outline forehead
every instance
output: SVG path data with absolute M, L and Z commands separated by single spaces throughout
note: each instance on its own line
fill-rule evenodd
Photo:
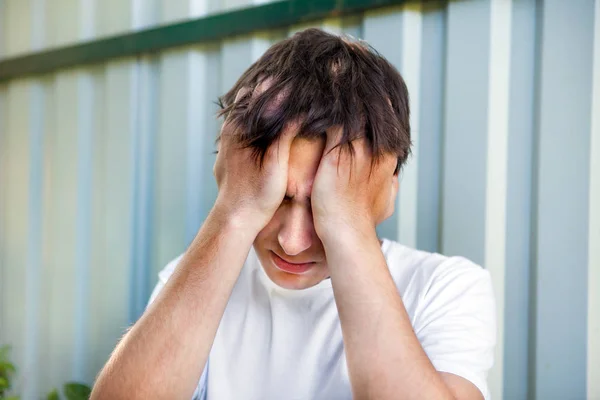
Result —
M 288 169 L 288 194 L 302 196 L 309 196 L 312 189 L 312 184 L 320 162 L 325 145 L 325 137 L 315 138 L 310 139 L 297 137 L 292 143 L 290 150 Z

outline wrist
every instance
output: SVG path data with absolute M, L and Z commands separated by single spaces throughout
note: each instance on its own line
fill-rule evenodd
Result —
M 337 232 L 328 234 L 322 241 L 332 279 L 334 275 L 338 276 L 336 271 L 345 270 L 348 266 L 360 264 L 364 267 L 372 263 L 374 254 L 381 254 L 381 245 L 374 226 L 363 226 L 354 225 L 339 229 Z
M 199 265 L 206 265 L 206 261 L 198 264 L 197 260 L 203 260 L 207 252 L 213 252 L 211 259 L 225 257 L 233 262 L 225 269 L 237 270 L 236 266 L 241 268 L 248 253 L 259 232 L 258 228 L 253 227 L 248 221 L 226 212 L 225 210 L 215 205 L 210 211 L 194 239 L 186 251 L 186 257 L 196 261 L 188 263 L 193 270 Z
M 240 207 L 233 207 L 227 206 L 220 202 L 216 202 L 209 214 L 209 218 L 211 219 L 224 229 L 232 233 L 242 233 L 254 239 L 266 224 L 265 219 L 258 212 Z
M 344 217 L 335 219 L 331 218 L 321 220 L 315 227 L 318 235 L 322 242 L 325 248 L 329 247 L 333 248 L 343 246 L 343 247 L 361 245 L 370 242 L 375 241 L 379 242 L 374 224 L 370 221 L 354 217 L 346 216 Z

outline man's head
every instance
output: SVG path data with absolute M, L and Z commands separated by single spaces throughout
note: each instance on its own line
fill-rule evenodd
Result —
M 389 178 L 389 190 L 382 191 L 382 196 L 396 195 L 398 173 L 410 153 L 410 137 L 408 92 L 403 79 L 393 66 L 365 43 L 340 37 L 315 29 L 308 29 L 274 45 L 254 64 L 245 72 L 230 91 L 220 98 L 221 114 L 240 127 L 240 143 L 253 149 L 256 162 L 261 163 L 268 148 L 292 121 L 298 132 L 290 150 L 287 195 L 272 219 L 256 238 L 254 246 L 265 271 L 274 282 L 285 288 L 301 289 L 313 286 L 329 276 L 323 247 L 315 231 L 311 211 L 310 198 L 312 185 L 325 145 L 326 131 L 339 127 L 342 131 L 339 147 L 352 150 L 352 141 L 364 137 L 373 157 L 374 164 L 385 155 L 394 154 L 398 161 L 395 173 Z M 386 219 L 393 211 L 393 200 L 381 203 L 392 205 L 384 213 Z

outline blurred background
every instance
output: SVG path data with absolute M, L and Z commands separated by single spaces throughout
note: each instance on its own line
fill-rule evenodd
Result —
M 121 335 L 142 313 L 161 268 L 186 249 L 217 196 L 212 174 L 214 139 L 221 123 L 214 118 L 215 102 L 271 44 L 309 26 L 366 39 L 398 68 L 410 88 L 415 153 L 403 172 L 397 213 L 378 229 L 381 235 L 421 249 L 468 257 L 492 272 L 498 307 L 498 346 L 489 381 L 494 399 L 600 399 L 600 0 L 471 0 L 437 1 L 370 0 L 294 0 L 271 2 L 244 0 L 0 0 L 0 345 L 12 346 L 10 358 L 17 368 L 12 391 L 25 399 L 37 399 L 69 380 L 91 384 Z

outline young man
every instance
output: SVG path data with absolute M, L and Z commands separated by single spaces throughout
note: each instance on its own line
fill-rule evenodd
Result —
M 224 120 L 214 172 L 220 190 L 215 205 L 188 250 L 161 272 L 148 309 L 119 343 L 96 382 L 92 399 L 297 399 L 487 399 L 486 373 L 492 365 L 495 340 L 495 311 L 489 273 L 466 259 L 417 251 L 376 236 L 376 226 L 393 213 L 398 186 L 398 175 L 410 152 L 408 92 L 402 78 L 389 63 L 366 45 L 311 28 L 273 46 L 247 71 L 221 101 Z

